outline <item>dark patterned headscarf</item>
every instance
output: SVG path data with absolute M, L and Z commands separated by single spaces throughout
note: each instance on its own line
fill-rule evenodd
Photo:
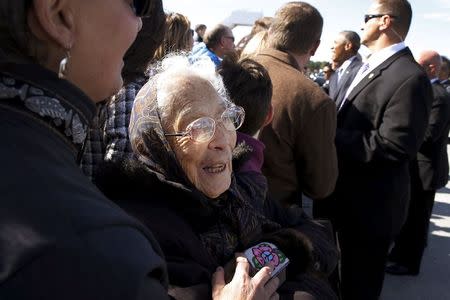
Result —
M 161 80 L 167 80 L 167 77 L 159 77 L 158 73 L 141 89 L 137 96 L 133 108 L 129 128 L 129 134 L 132 147 L 140 160 L 165 183 L 195 194 L 199 195 L 198 199 L 204 208 L 219 214 L 217 223 L 199 234 L 204 245 L 219 262 L 229 259 L 239 247 L 247 247 L 252 241 L 256 241 L 265 227 L 276 228 L 280 226 L 270 221 L 265 218 L 261 209 L 257 209 L 244 198 L 233 177 L 229 189 L 218 198 L 213 200 L 208 198 L 198 190 L 189 180 L 179 163 L 164 134 L 162 119 L 169 116 L 162 115 L 157 101 L 170 101 L 170 94 L 160 90 Z M 181 74 L 193 77 L 197 68 L 203 71 L 196 74 L 207 81 L 212 76 L 204 76 L 204 69 L 209 68 L 217 82 L 210 82 L 226 102 L 227 97 L 220 77 L 215 74 L 215 66 L 209 62 L 200 62 L 202 66 L 188 65 L 187 57 L 182 59 L 176 57 Z M 189 72 L 182 72 L 179 63 L 185 63 Z M 158 99 L 158 97 L 169 97 L 169 99 Z

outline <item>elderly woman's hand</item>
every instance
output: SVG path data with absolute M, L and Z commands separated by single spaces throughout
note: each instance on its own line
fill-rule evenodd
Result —
M 280 280 L 276 277 L 271 279 L 271 269 L 267 267 L 262 268 L 253 278 L 249 276 L 249 263 L 245 257 L 236 257 L 236 268 L 235 273 L 231 282 L 225 285 L 224 274 L 224 270 L 220 267 L 213 275 L 212 283 L 213 287 L 213 300 L 233 299 L 244 300 L 268 299 L 273 300 L 280 298 L 276 292 Z

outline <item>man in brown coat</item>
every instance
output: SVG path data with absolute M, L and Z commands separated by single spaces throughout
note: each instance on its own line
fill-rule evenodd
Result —
M 319 199 L 327 197 L 333 191 L 338 174 L 336 152 L 334 142 L 336 126 L 336 106 L 323 91 L 312 81 L 303 75 L 302 71 L 320 44 L 323 22 L 322 15 L 312 6 L 303 2 L 291 2 L 278 9 L 268 34 L 268 48 L 260 52 L 255 59 L 267 69 L 273 84 L 273 93 L 272 102 L 274 110 L 274 117 L 272 123 L 264 128 L 260 135 L 260 140 L 266 145 L 263 171 L 269 181 L 269 195 L 278 200 L 285 206 L 300 203 L 302 193 L 313 199 Z

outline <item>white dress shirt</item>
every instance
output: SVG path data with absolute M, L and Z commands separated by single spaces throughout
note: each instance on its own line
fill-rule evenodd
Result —
M 338 75 L 338 82 L 339 82 L 342 76 L 345 72 L 346 70 L 353 61 L 357 56 L 355 55 L 344 61 L 344 62 L 336 71 Z
M 347 91 L 345 97 L 340 106 L 339 109 L 341 109 L 354 87 L 370 72 L 376 68 L 384 62 L 389 58 L 398 52 L 406 48 L 405 42 L 399 42 L 401 43 L 394 44 L 372 54 L 368 59 L 365 64 L 361 67 Z

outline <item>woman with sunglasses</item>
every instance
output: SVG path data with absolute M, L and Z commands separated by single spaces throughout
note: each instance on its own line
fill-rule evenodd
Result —
M 6 0 L 0 2 L 0 130 L 2 140 L 0 151 L 0 299 L 167 299 L 167 270 L 160 247 L 149 230 L 108 200 L 81 172 L 77 164 L 91 120 L 95 114 L 95 103 L 105 99 L 116 93 L 122 85 L 123 56 L 134 40 L 142 25 L 140 16 L 164 19 L 161 0 Z M 249 278 L 242 261 L 237 269 L 242 277 L 225 286 L 219 283 L 215 299 L 226 296 L 238 299 L 251 299 L 264 293 L 263 282 L 252 280 L 247 289 L 241 289 Z
M 233 261 L 236 254 L 262 241 L 275 243 L 291 260 L 289 278 L 297 278 L 309 268 L 312 260 L 310 241 L 298 231 L 281 226 L 278 220 L 286 216 L 279 210 L 276 219 L 269 211 L 270 203 L 264 203 L 264 199 L 250 196 L 264 191 L 251 192 L 261 186 L 238 183 L 233 171 L 232 162 L 236 141 L 236 131 L 244 122 L 244 110 L 230 102 L 220 76 L 215 71 L 215 64 L 207 58 L 191 64 L 185 55 L 174 55 L 163 60 L 156 74 L 139 92 L 134 103 L 129 130 L 131 145 L 138 159 L 113 163 L 103 169 L 96 180 L 101 190 L 120 206 L 147 225 L 155 235 L 163 250 L 168 265 L 169 281 L 169 294 L 178 299 L 208 299 L 219 291 L 224 274 L 222 269 L 229 261 Z M 265 278 L 265 294 L 275 298 L 279 282 L 277 278 Z M 298 285 L 288 285 L 286 292 L 293 294 Z M 262 276 L 259 272 L 253 279 Z
M 70 0 L 5 0 L 0 3 L 0 131 L 3 140 L 0 149 L 0 299 L 139 299 L 144 296 L 162 299 L 167 298 L 166 268 L 160 248 L 148 229 L 119 209 L 95 188 L 81 172 L 77 165 L 90 122 L 95 113 L 95 103 L 103 100 L 116 93 L 122 85 L 123 56 L 134 40 L 142 25 L 140 16 L 147 15 L 163 20 L 162 1 L 92 0 L 88 1 Z

